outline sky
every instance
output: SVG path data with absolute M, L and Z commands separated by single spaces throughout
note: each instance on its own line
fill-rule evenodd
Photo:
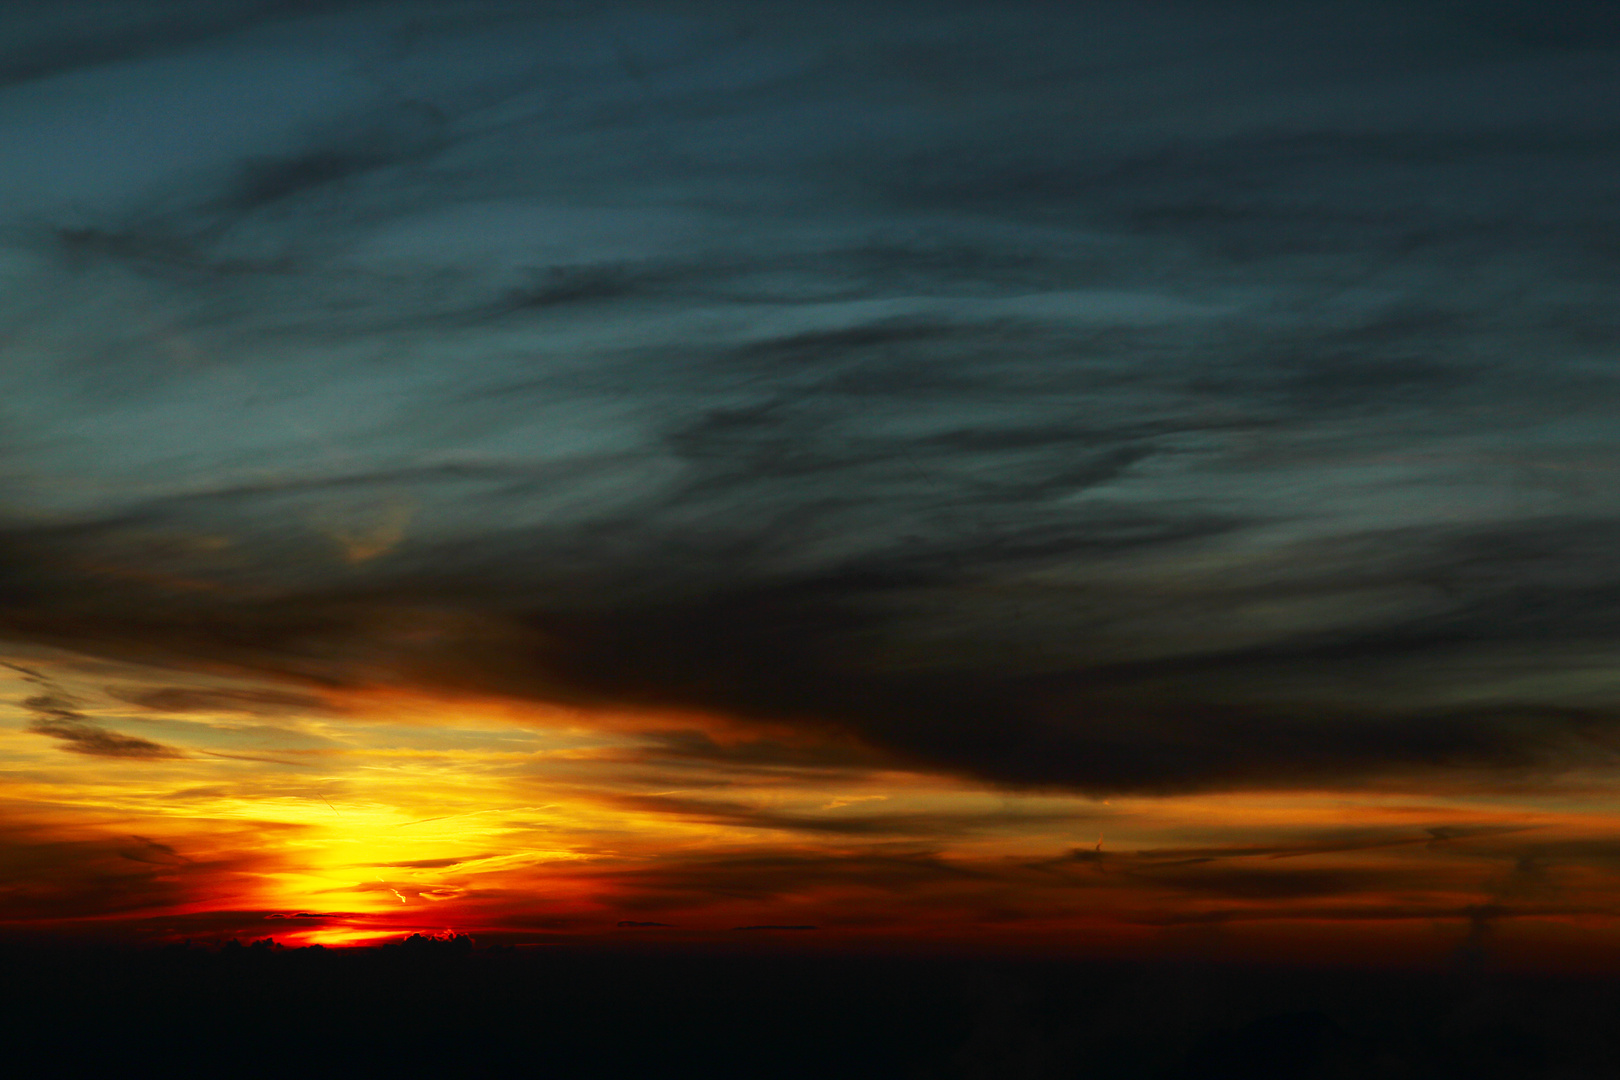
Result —
M 1278 2 L 1024 3 L 15 1 L 0 15 L 0 933 L 141 942 L 259 938 L 343 946 L 449 931 L 516 945 L 579 941 L 1351 960 L 1620 965 L 1620 508 L 1620 308 L 1620 17 L 1608 3 Z

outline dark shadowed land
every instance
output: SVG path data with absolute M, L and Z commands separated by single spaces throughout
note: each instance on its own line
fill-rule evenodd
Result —
M 1367 971 L 1172 963 L 1089 963 L 977 958 L 474 948 L 469 939 L 434 942 L 419 938 L 402 945 L 361 949 L 282 948 L 266 941 L 211 950 L 182 944 L 154 951 L 14 950 L 5 953 L 1 1006 L 10 1054 L 38 1053 L 64 1073 L 115 1075 L 137 1061 L 162 1062 L 168 1075 L 659 1077 L 1139 1078 L 1145 1080 L 1599 1077 L 1620 1074 L 1620 984 L 1611 979 L 1514 975 L 1484 971 Z

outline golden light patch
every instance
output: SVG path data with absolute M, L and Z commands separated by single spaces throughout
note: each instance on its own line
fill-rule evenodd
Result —
M 547 706 L 492 697 L 431 695 L 398 686 L 326 691 L 243 689 L 215 679 L 190 692 L 153 683 L 145 669 L 82 667 L 34 656 L 0 672 L 18 704 L 48 687 L 88 722 L 175 747 L 183 756 L 161 759 L 95 758 L 29 730 L 26 705 L 5 705 L 12 722 L 0 726 L 0 791 L 12 829 L 0 832 L 0 856 L 16 881 L 6 925 L 137 926 L 155 934 L 273 937 L 287 944 L 360 945 L 453 928 L 489 940 L 667 934 L 686 940 L 842 942 L 857 947 L 967 945 L 1141 956 L 1159 950 L 1328 957 L 1447 955 L 1488 919 L 1495 941 L 1590 943 L 1595 955 L 1620 938 L 1611 897 L 1620 886 L 1620 819 L 1603 795 L 1615 779 L 1593 771 L 1533 788 L 1442 792 L 1394 786 L 1153 797 L 1012 791 L 816 749 L 816 736 L 710 717 Z

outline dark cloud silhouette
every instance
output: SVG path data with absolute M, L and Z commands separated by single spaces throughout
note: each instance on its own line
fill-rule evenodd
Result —
M 1573 917 L 1612 917 L 1616 910 L 1609 904 L 1552 904 L 1520 905 L 1515 907 L 1468 905 L 1376 904 L 1358 903 L 1346 906 L 1333 905 L 1283 906 L 1268 904 L 1247 907 L 1227 906 L 1206 910 L 1176 910 L 1169 907 L 1129 914 L 1124 921 L 1151 926 L 1168 926 L 1288 920 L 1322 923 L 1390 922 L 1439 920 L 1459 921 L 1468 928 L 1466 940 L 1471 950 L 1483 935 L 1480 930 L 1483 921 L 1486 933 L 1493 922 L 1509 918 L 1538 919 Z
M 107 690 L 115 698 L 158 712 L 222 711 L 239 712 L 277 712 L 322 710 L 326 705 L 320 698 L 306 694 L 275 690 L 207 689 L 180 687 L 114 687 Z
M 781 850 L 668 860 L 659 865 L 604 874 L 598 879 L 614 903 L 621 907 L 679 909 L 710 903 L 717 899 L 775 902 L 817 887 L 855 887 L 903 895 L 950 884 L 990 882 L 995 874 L 982 867 L 955 864 L 929 852 L 899 852 L 859 849 L 809 853 Z
M 29 730 L 63 741 L 65 749 L 75 753 L 101 757 L 141 759 L 164 759 L 184 756 L 180 751 L 152 741 L 107 730 L 74 709 L 71 700 L 47 693 L 29 698 L 22 703 L 34 714 Z
M 6 885 L 0 893 L 0 922 L 9 926 L 8 934 L 30 929 L 72 928 L 78 920 L 87 920 L 86 932 L 127 925 L 146 914 L 169 911 L 205 898 L 225 880 L 241 871 L 262 869 L 270 863 L 269 858 L 216 853 L 204 858 L 190 858 L 180 848 L 144 837 L 112 835 L 27 821 L 13 806 L 12 824 L 0 831 L 0 878 Z
M 1259 845 L 1240 845 L 1192 848 L 1162 847 L 1135 853 L 1135 857 L 1162 861 L 1185 862 L 1257 857 L 1271 860 L 1419 845 L 1432 849 L 1454 842 L 1464 842 L 1472 838 L 1489 838 L 1528 831 L 1534 827 L 1493 825 L 1457 826 L 1440 825 L 1428 828 L 1416 836 L 1406 830 L 1385 830 L 1365 829 L 1308 833 L 1292 843 L 1285 841 Z M 1079 848 L 1072 854 L 1078 858 L 1090 858 L 1099 853 Z
M 1340 896 L 1372 891 L 1400 883 L 1388 871 L 1362 874 L 1344 870 L 1316 870 L 1195 866 L 1183 864 L 1175 868 L 1156 869 L 1149 875 L 1153 885 L 1179 891 L 1254 901 L 1268 901 Z M 1413 883 L 1425 880 L 1423 874 L 1413 873 L 1408 880 Z
M 151 863 L 157 865 L 180 865 L 190 861 L 180 854 L 171 846 L 139 836 L 132 836 L 139 846 L 121 851 L 122 856 L 133 861 Z

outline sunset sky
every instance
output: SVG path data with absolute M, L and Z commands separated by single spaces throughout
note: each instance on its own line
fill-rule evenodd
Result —
M 0 30 L 0 928 L 5 940 L 375 942 L 454 930 L 486 943 L 621 942 L 1238 958 L 1620 966 L 1620 18 L 1608 3 L 1414 2 L 298 2 L 7 3 Z

